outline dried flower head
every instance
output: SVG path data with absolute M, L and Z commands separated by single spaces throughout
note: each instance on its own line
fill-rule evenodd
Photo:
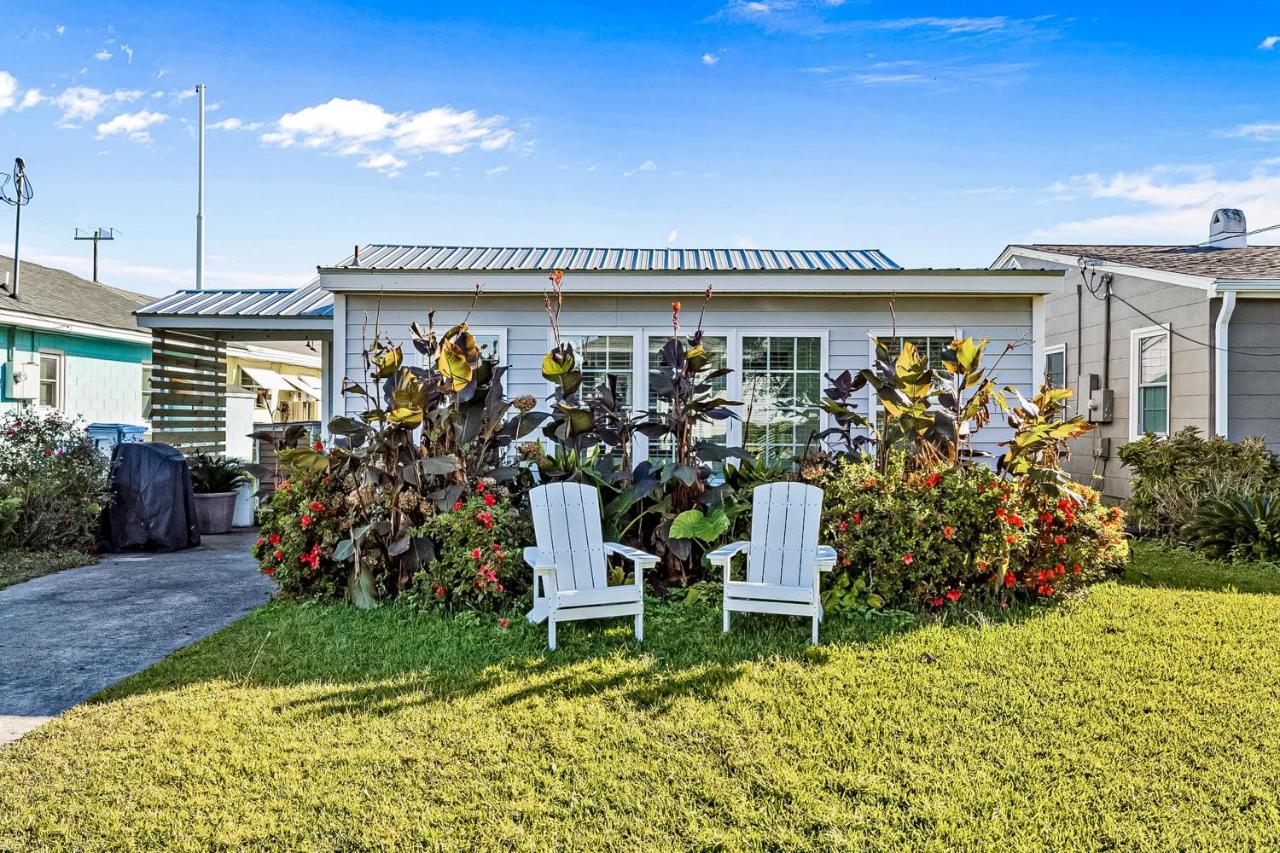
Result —
M 513 403 L 514 407 L 522 413 L 526 413 L 534 409 L 537 404 L 537 399 L 532 395 L 526 394 L 516 397 Z

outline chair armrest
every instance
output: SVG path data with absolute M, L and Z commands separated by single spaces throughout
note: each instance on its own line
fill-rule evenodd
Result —
M 616 543 L 608 542 L 603 544 L 606 553 L 620 556 L 631 561 L 638 568 L 650 568 L 660 563 L 660 558 L 646 552 Z
M 531 546 L 523 548 L 523 556 L 527 564 L 533 568 L 536 574 L 555 574 L 555 566 L 552 564 L 543 560 L 537 548 Z
M 706 558 L 714 565 L 727 565 L 732 559 L 732 558 L 740 553 L 745 553 L 749 552 L 750 546 L 750 542 L 744 541 L 740 541 L 722 546 L 712 551 L 707 553 Z
M 829 546 L 819 546 L 817 550 L 817 557 L 816 561 L 819 571 L 824 572 L 829 572 L 833 570 L 837 560 L 837 553 L 833 547 Z

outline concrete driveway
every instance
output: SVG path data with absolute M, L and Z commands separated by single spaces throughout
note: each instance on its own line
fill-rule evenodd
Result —
M 222 628 L 265 602 L 274 588 L 270 580 L 261 575 L 249 551 L 256 533 L 239 532 L 203 538 L 201 547 L 171 554 L 113 554 L 95 565 L 63 571 L 0 590 L 0 744 L 7 743 L 104 688 L 160 660 L 173 651 Z

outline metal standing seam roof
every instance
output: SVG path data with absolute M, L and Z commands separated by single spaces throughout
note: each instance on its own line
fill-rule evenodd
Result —
M 321 288 L 317 280 L 299 288 L 190 290 L 182 290 L 141 307 L 135 313 L 139 315 L 167 315 L 299 317 L 331 317 L 333 313 L 333 298 L 331 293 Z
M 328 270 L 480 271 L 657 272 L 846 272 L 901 269 L 879 249 L 788 250 L 762 249 L 661 249 L 527 247 L 521 248 L 398 245 L 372 244 L 360 247 L 358 257 L 350 255 Z

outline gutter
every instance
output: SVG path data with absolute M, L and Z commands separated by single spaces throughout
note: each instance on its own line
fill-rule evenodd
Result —
M 1224 438 L 1228 438 L 1229 412 L 1229 325 L 1236 306 L 1237 295 L 1234 290 L 1222 291 L 1222 305 L 1215 324 L 1214 351 L 1215 380 L 1214 385 L 1214 410 L 1215 432 Z

